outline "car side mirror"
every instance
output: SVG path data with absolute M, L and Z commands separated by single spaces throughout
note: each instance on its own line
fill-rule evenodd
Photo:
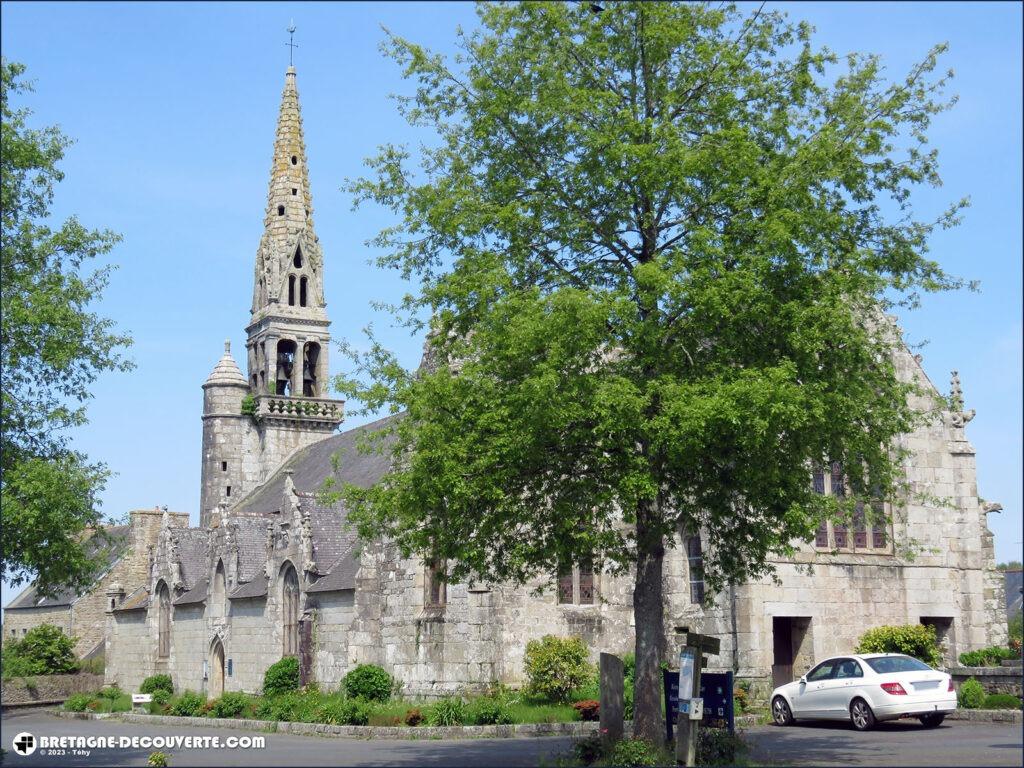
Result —
M 799 683 L 804 684 L 806 684 L 807 680 L 806 681 L 806 676 L 802 675 L 799 679 Z

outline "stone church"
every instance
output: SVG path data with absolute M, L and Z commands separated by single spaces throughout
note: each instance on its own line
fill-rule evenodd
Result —
M 345 505 L 321 506 L 314 493 L 328 475 L 366 487 L 383 477 L 388 459 L 356 450 L 358 437 L 382 422 L 339 433 L 344 404 L 327 396 L 329 328 L 324 291 L 325 258 L 315 232 L 295 70 L 288 68 L 280 107 L 262 238 L 257 249 L 243 374 L 227 346 L 203 387 L 202 487 L 199 527 L 189 527 L 183 516 L 164 513 L 150 536 L 136 544 L 146 575 L 132 583 L 105 584 L 106 681 L 134 691 L 144 677 L 161 672 L 171 675 L 177 688 L 203 691 L 213 698 L 225 690 L 259 691 L 266 668 L 286 655 L 298 656 L 303 679 L 331 688 L 358 662 L 379 663 L 403 683 L 405 695 L 426 696 L 522 682 L 525 644 L 544 634 L 581 636 L 594 653 L 631 651 L 634 640 L 631 575 L 616 577 L 595 567 L 539 578 L 527 586 L 445 584 L 436 564 L 401 557 L 387 542 L 359 542 L 346 524 Z M 793 557 L 778 563 L 778 579 L 735 586 L 703 607 L 701 537 L 689 536 L 669 552 L 664 587 L 667 627 L 684 624 L 721 638 L 723 652 L 711 663 L 765 688 L 803 673 L 815 659 L 849 651 L 866 627 L 884 624 L 923 623 L 935 625 L 948 659 L 965 650 L 1005 641 L 1003 578 L 994 569 L 992 536 L 985 521 L 991 506 L 977 496 L 974 450 L 963 431 L 974 412 L 965 413 L 955 375 L 951 401 L 944 399 L 906 349 L 899 352 L 898 373 L 929 388 L 914 407 L 942 411 L 942 419 L 903 438 L 908 481 L 944 504 L 912 504 L 889 512 L 890 523 L 880 527 L 827 525 Z M 810 478 L 820 493 L 842 493 L 843 475 L 837 469 Z M 918 553 L 911 559 L 904 552 L 911 541 Z

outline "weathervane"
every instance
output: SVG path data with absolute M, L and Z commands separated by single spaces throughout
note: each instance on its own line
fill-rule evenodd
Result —
M 290 47 L 289 60 L 289 65 L 293 66 L 293 58 L 294 48 L 299 46 L 293 42 L 293 38 L 296 28 L 292 19 L 287 30 L 290 36 L 289 42 L 285 44 Z

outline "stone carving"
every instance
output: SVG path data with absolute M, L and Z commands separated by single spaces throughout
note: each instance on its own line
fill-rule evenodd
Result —
M 273 520 L 266 525 L 266 533 L 265 552 L 266 554 L 264 568 L 264 573 L 267 578 L 271 578 L 272 572 L 272 568 L 273 554 L 275 546 L 275 530 Z
M 302 555 L 304 566 L 303 570 L 308 573 L 317 573 L 317 567 L 313 555 L 313 537 L 310 516 L 307 510 L 301 515 L 300 532 L 300 542 Z
M 962 429 L 969 422 L 973 419 L 976 413 L 974 409 L 967 411 L 964 410 L 964 403 L 963 394 L 959 377 L 958 371 L 952 370 L 950 402 L 952 423 L 955 428 Z
M 169 569 L 172 579 L 172 588 L 179 589 L 185 588 L 182 571 L 180 550 L 177 541 L 172 539 L 170 546 Z

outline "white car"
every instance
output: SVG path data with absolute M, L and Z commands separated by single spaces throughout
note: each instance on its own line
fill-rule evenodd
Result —
M 957 697 L 950 675 L 933 669 L 917 659 L 902 654 L 852 654 L 828 659 L 820 663 L 797 681 L 775 688 L 771 698 L 771 708 L 774 721 L 779 725 L 789 725 L 799 719 L 850 720 L 854 728 L 861 731 L 870 729 L 876 722 L 901 718 L 918 718 L 926 728 L 940 725 L 947 714 L 957 708 Z

